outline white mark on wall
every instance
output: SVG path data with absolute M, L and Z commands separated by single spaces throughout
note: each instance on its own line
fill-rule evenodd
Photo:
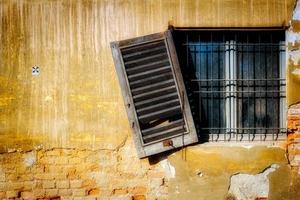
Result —
M 258 198 L 267 198 L 269 193 L 269 182 L 268 175 L 272 172 L 279 168 L 279 165 L 275 164 L 273 164 L 262 172 L 258 174 L 254 175 L 246 174 L 237 174 L 232 176 L 230 180 L 230 186 L 229 191 L 228 193 L 234 196 L 238 200 L 252 200 Z
M 298 10 L 296 9 L 293 15 L 293 20 L 300 20 L 300 11 L 298 7 Z
M 295 9 L 293 13 L 292 19 L 295 20 L 300 20 L 300 1 L 297 1 L 297 4 Z
M 24 165 L 27 167 L 32 167 L 36 162 L 36 155 L 32 152 L 28 152 L 30 153 L 27 153 L 23 156 L 25 156 L 24 159 Z
M 292 43 L 294 46 L 295 42 L 299 42 L 300 40 L 300 35 L 299 33 L 291 32 L 293 31 L 288 31 L 286 35 L 286 42 L 288 43 Z
M 175 178 L 176 173 L 175 168 L 175 167 L 171 165 L 169 161 L 166 159 L 165 159 L 161 161 L 160 164 L 163 169 L 165 173 L 167 178 Z
M 297 68 L 293 70 L 292 73 L 292 74 L 296 75 L 300 75 L 300 69 L 298 68 Z
M 44 101 L 48 102 L 53 101 L 53 97 L 51 95 L 47 95 L 44 100 Z
M 293 50 L 295 51 L 290 51 L 289 54 L 289 59 L 293 61 L 294 64 L 296 64 L 300 58 L 300 50 Z

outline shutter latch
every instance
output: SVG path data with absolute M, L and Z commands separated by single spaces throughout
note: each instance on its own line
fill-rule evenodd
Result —
M 173 141 L 171 140 L 166 140 L 164 141 L 163 142 L 163 146 L 166 147 L 173 146 Z

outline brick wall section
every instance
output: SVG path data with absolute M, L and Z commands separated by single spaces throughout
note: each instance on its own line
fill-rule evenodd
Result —
M 290 162 L 290 165 L 294 168 L 299 169 L 300 165 L 300 102 L 299 104 L 293 105 L 289 107 L 287 120 L 288 120 L 287 124 L 288 132 L 288 158 Z
M 287 46 L 288 44 L 287 53 L 288 62 L 287 65 L 287 75 L 288 73 L 287 82 L 287 95 L 288 103 L 295 102 L 299 99 L 298 90 L 299 89 L 295 86 L 299 84 L 297 80 L 300 74 L 297 73 L 300 66 L 300 25 L 300 3 L 298 0 L 293 13 L 292 19 L 290 22 L 290 27 L 287 33 Z M 287 126 L 288 130 L 287 147 L 288 158 L 291 166 L 292 167 L 299 170 L 300 174 L 300 102 L 289 106 L 287 116 Z
M 167 181 L 164 175 L 164 172 L 160 170 L 158 164 L 150 165 L 147 159 L 138 161 L 137 156 L 123 152 L 107 150 L 91 151 L 86 150 L 64 149 L 54 149 L 50 150 L 42 150 L 23 153 L 17 152 L 0 154 L 0 199 L 69 199 L 86 199 L 90 200 L 101 199 L 132 199 L 136 200 L 151 199 L 167 199 Z

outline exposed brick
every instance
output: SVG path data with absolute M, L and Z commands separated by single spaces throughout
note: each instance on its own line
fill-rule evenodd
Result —
M 45 153 L 47 156 L 60 156 L 61 154 L 61 150 L 59 149 L 56 149 L 48 151 Z
M 0 182 L 0 191 L 3 190 L 7 189 L 6 188 L 6 183 L 4 182 Z
M 55 164 L 61 165 L 65 165 L 68 164 L 68 158 L 64 157 L 57 157 L 55 161 Z
M 70 180 L 70 188 L 80 188 L 82 185 L 82 180 Z
M 34 189 L 33 192 L 35 197 L 44 197 L 45 195 L 45 189 Z
M 14 191 L 6 191 L 6 198 L 14 198 L 18 197 L 18 191 L 12 190 Z
M 86 194 L 86 193 L 85 189 L 73 189 L 73 196 L 85 196 Z
M 21 182 L 9 182 L 8 185 L 10 189 L 18 190 L 23 188 L 23 183 Z
M 89 180 L 85 180 L 82 182 L 82 186 L 85 187 L 94 187 L 96 185 L 96 181 L 95 180 L 87 179 Z
M 135 195 L 139 195 L 146 194 L 147 190 L 147 188 L 142 186 L 137 186 L 139 187 L 135 187 L 130 190 L 130 194 L 131 193 Z
M 134 195 L 132 199 L 135 200 L 146 200 L 146 199 L 145 195 Z
M 58 188 L 63 188 L 61 189 L 68 188 L 70 187 L 70 185 L 68 180 L 63 180 L 65 181 L 57 181 L 56 184 L 57 189 Z
M 45 195 L 48 197 L 53 197 L 58 196 L 58 189 L 46 189 L 45 191 Z
M 1 191 L 0 192 L 0 199 L 2 199 L 0 200 L 5 199 L 6 193 L 7 192 Z
M 152 171 L 152 170 L 148 172 L 147 175 L 149 178 L 164 178 L 165 176 L 164 172 Z
M 88 195 L 99 195 L 100 193 L 100 189 L 98 188 L 92 188 L 94 189 L 90 189 L 88 192 Z
M 84 197 L 74 197 L 73 200 L 84 200 Z
M 125 187 L 124 189 L 120 188 L 122 189 L 114 189 L 112 193 L 115 195 L 123 195 L 128 193 L 128 191 Z
M 20 193 L 21 198 L 23 198 L 25 200 L 30 200 L 34 199 L 34 194 L 32 193 L 34 192 L 24 191 Z
M 70 158 L 69 160 L 69 164 L 77 164 L 81 163 L 82 160 L 80 158 L 76 157 L 74 158 Z
M 55 188 L 55 181 L 44 181 L 43 184 L 43 188 L 47 189 L 50 188 Z
M 58 193 L 60 197 L 61 196 L 68 196 L 72 195 L 72 190 L 70 189 L 59 189 Z
M 55 178 L 55 174 L 51 173 L 42 173 L 40 174 L 35 174 L 34 177 L 35 179 L 42 180 L 51 180 Z
M 153 187 L 158 187 L 163 185 L 164 183 L 164 179 L 162 178 L 154 178 L 150 180 L 150 185 L 153 189 Z
M 97 171 L 100 171 L 101 170 L 101 166 L 98 164 L 91 164 L 93 165 L 89 166 L 89 171 L 93 171 L 91 172 L 95 171 L 93 172 Z

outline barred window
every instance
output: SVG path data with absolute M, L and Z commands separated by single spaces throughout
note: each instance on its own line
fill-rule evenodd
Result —
M 285 30 L 197 30 L 175 29 L 173 33 L 174 40 L 179 61 L 193 116 L 200 139 L 203 141 L 272 141 L 284 139 L 286 134 L 285 121 L 285 49 Z

